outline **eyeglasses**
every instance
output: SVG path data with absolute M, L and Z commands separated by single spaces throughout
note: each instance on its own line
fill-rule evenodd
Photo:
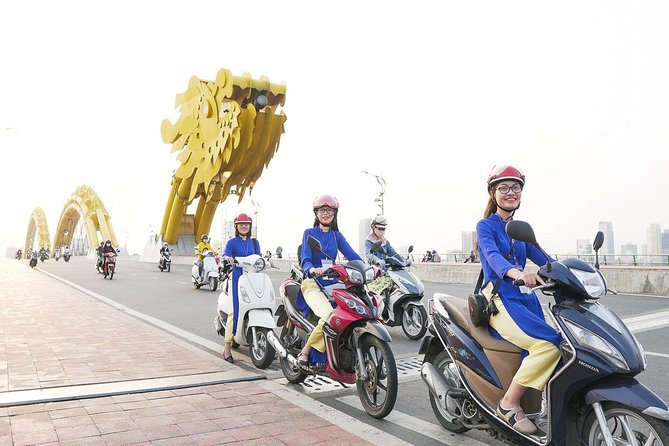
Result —
M 330 208 L 322 207 L 317 210 L 318 214 L 334 214 L 334 209 Z
M 522 192 L 522 188 L 520 185 L 516 184 L 511 187 L 504 185 L 501 186 L 496 189 L 498 191 L 502 194 L 505 195 L 509 193 L 511 191 L 517 194 L 521 192 Z
M 377 226 L 374 228 L 381 231 L 385 231 L 386 229 L 386 227 L 383 227 Z

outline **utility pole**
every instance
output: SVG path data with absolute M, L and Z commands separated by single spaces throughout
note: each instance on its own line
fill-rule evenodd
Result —
M 379 195 L 374 201 L 379 205 L 381 211 L 380 214 L 384 214 L 384 196 L 386 187 L 386 183 L 384 179 L 381 175 L 377 175 L 366 171 L 360 171 L 363 173 L 375 177 L 377 181 L 381 188 Z

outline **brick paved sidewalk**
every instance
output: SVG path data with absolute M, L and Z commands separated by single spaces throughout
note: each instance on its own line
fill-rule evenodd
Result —
M 36 389 L 50 392 L 113 382 L 122 390 L 125 383 L 150 378 L 164 378 L 225 372 L 233 382 L 168 390 L 0 407 L 0 445 L 116 445 L 139 444 L 172 445 L 208 445 L 241 443 L 248 445 L 370 444 L 361 438 L 278 396 L 259 381 L 244 381 L 244 376 L 255 377 L 252 373 L 179 342 L 167 335 L 27 266 L 25 262 L 0 260 L 0 397 Z

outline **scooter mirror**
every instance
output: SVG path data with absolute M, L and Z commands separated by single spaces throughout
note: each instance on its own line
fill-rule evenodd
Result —
M 413 245 L 410 245 L 408 248 L 408 253 L 412 253 L 414 248 Z
M 604 241 L 604 235 L 602 231 L 598 231 L 594 239 L 593 245 L 593 249 L 594 251 L 598 251 L 602 246 Z
M 507 234 L 513 239 L 529 243 L 536 246 L 537 243 L 534 232 L 531 226 L 526 222 L 518 220 L 513 220 L 508 222 L 505 229 Z
M 310 235 L 309 234 L 307 241 L 309 248 L 314 252 L 322 252 L 321 243 L 317 239 Z

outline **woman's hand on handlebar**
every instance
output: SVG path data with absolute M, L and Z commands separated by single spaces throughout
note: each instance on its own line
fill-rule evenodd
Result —
M 235 262 L 235 259 L 232 257 L 226 256 L 224 257 L 225 263 L 231 264 Z
M 326 269 L 324 268 L 318 267 L 316 267 L 309 270 L 309 276 L 314 277 L 318 277 L 322 276 L 325 273 Z
M 529 288 L 533 288 L 539 284 L 541 285 L 545 285 L 544 281 L 538 274 L 534 273 L 527 272 L 523 272 L 515 278 L 513 284 L 517 286 L 521 286 L 523 285 Z

